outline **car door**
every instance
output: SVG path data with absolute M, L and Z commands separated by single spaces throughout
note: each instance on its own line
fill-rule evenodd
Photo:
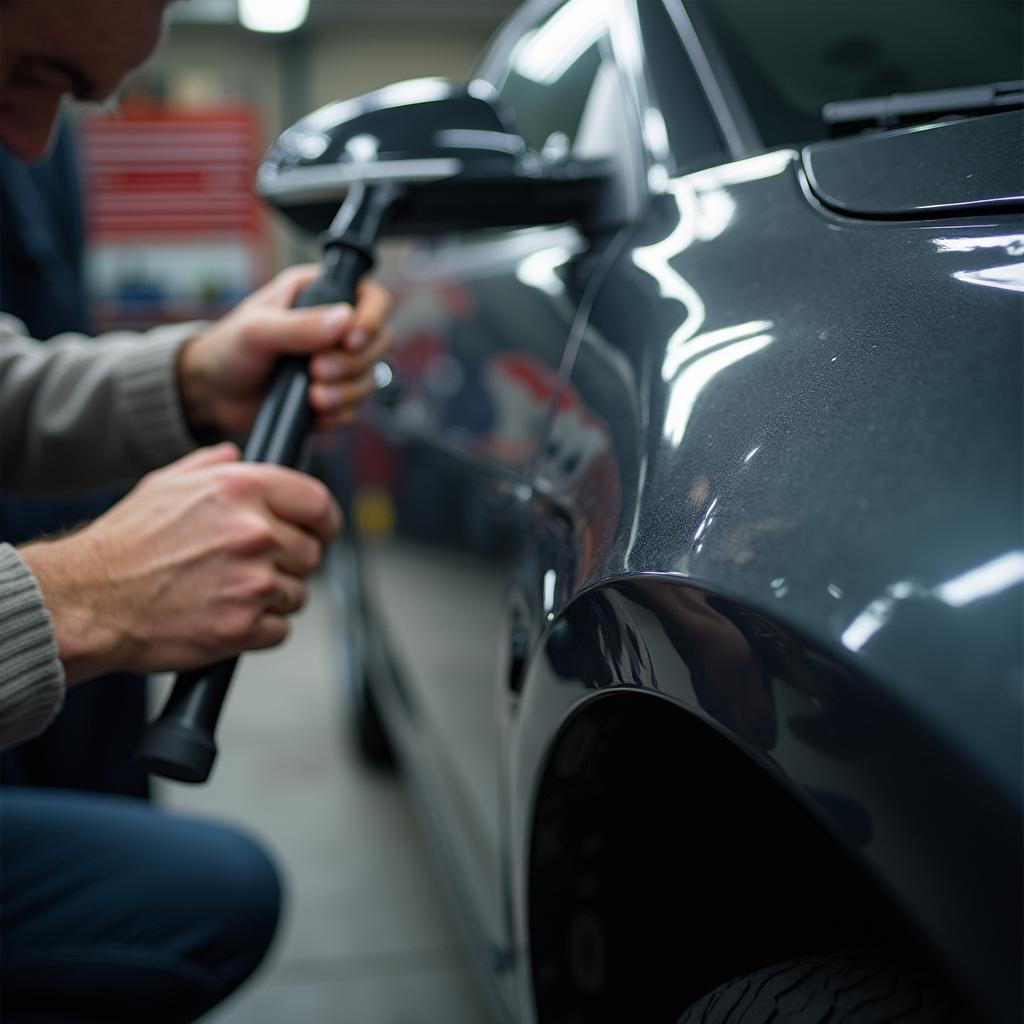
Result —
M 529 528 L 530 491 L 524 475 L 560 394 L 559 371 L 586 298 L 614 229 L 584 235 L 565 225 L 446 239 L 407 253 L 394 286 L 397 384 L 391 404 L 376 404 L 353 437 L 354 516 L 368 615 L 385 641 L 401 698 L 403 752 L 450 856 L 480 936 L 499 964 L 507 953 L 509 923 L 502 886 L 503 821 L 499 770 L 503 710 L 514 681 L 519 609 L 511 588 L 512 573 Z M 557 160 L 570 153 L 593 155 L 625 150 L 627 101 L 609 43 L 605 4 L 573 0 L 549 6 L 537 22 L 516 24 L 517 38 L 502 37 L 505 57 L 488 72 L 530 146 L 543 159 Z

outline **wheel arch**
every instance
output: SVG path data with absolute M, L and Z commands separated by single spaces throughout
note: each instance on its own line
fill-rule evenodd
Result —
M 856 799 L 861 759 L 839 741 L 817 764 L 831 766 L 835 792 L 809 794 L 810 767 L 798 786 L 793 780 L 797 754 L 776 755 L 793 742 L 791 713 L 784 728 L 759 732 L 747 721 L 733 717 L 695 684 L 693 637 L 666 644 L 666 617 L 642 614 L 669 606 L 650 597 L 650 588 L 686 586 L 678 581 L 630 579 L 581 594 L 548 630 L 528 669 L 515 745 L 513 802 L 520 887 L 515 902 L 518 935 L 528 953 L 530 991 L 540 1023 L 559 1020 L 602 1021 L 628 1018 L 641 991 L 645 1010 L 678 1014 L 691 1001 L 725 979 L 787 956 L 889 943 L 907 955 L 928 960 L 940 975 L 949 971 L 932 950 L 936 938 L 892 897 L 894 879 L 878 871 L 879 859 L 863 856 L 876 836 L 877 808 Z M 710 607 L 728 616 L 729 603 L 710 600 Z M 768 692 L 778 712 L 782 686 Z M 590 643 L 565 635 L 588 631 Z M 666 664 L 678 674 L 668 680 Z

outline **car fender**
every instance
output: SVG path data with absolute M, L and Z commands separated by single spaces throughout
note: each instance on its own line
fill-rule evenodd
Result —
M 549 623 L 530 661 L 512 728 L 511 758 L 516 944 L 529 954 L 529 891 L 538 794 L 569 756 L 562 741 L 570 724 L 602 700 L 609 706 L 643 697 L 677 711 L 715 734 L 817 823 L 911 921 L 919 937 L 958 973 L 966 989 L 1004 1010 L 1015 998 L 1019 920 L 1007 911 L 1020 885 L 1013 839 L 1020 818 L 958 754 L 847 657 L 825 650 L 763 611 L 672 575 L 624 577 L 581 592 Z M 681 731 L 672 771 L 700 777 L 702 765 Z M 645 779 L 635 778 L 636 799 L 644 800 Z M 664 869 L 686 871 L 686 865 L 674 862 Z M 624 756 L 623 774 L 635 769 Z

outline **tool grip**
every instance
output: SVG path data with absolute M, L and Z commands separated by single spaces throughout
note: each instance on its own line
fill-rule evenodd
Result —
M 207 781 L 217 753 L 214 734 L 238 658 L 233 657 L 206 667 L 179 674 L 161 715 L 145 729 L 135 758 L 146 772 L 183 782 L 196 783 Z M 244 460 L 292 467 L 296 465 L 313 416 L 308 401 L 309 374 L 307 357 L 289 356 L 280 360 L 267 396 L 264 400 L 243 453 Z M 338 246 L 327 251 L 321 273 L 297 298 L 294 308 L 342 302 L 354 303 L 359 279 L 371 264 L 370 256 L 361 249 Z

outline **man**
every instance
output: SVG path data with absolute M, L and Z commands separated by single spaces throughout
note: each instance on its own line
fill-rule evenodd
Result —
M 84 279 L 84 230 L 76 136 L 66 118 L 62 118 L 45 159 L 30 164 L 16 159 L 0 141 L 0 310 L 19 318 L 33 338 L 47 339 L 66 332 L 93 334 Z M 137 674 L 122 672 L 104 676 L 67 692 L 60 715 L 40 736 L 0 753 L 0 785 L 57 788 L 148 797 L 150 778 L 133 757 L 146 719 L 146 690 Z M 80 524 L 104 512 L 122 493 L 120 489 L 61 497 L 14 495 L 0 487 L 0 541 L 15 545 Z
M 345 425 L 372 387 L 371 368 L 388 342 L 381 328 L 388 300 L 380 289 L 364 285 L 357 307 L 289 308 L 317 271 L 307 266 L 285 272 L 215 325 L 184 325 L 90 341 L 70 337 L 42 346 L 25 337 L 17 323 L 0 317 L 0 452 L 4 487 L 13 490 L 67 489 L 147 474 L 126 498 L 81 531 L 17 548 L 0 545 L 0 744 L 17 743 L 43 730 L 59 709 L 65 687 L 114 669 L 180 670 L 283 641 L 289 616 L 305 601 L 305 580 L 340 527 L 340 511 L 321 483 L 289 469 L 240 463 L 238 448 L 227 442 L 191 452 L 198 437 L 231 437 L 250 428 L 278 356 L 286 352 L 312 355 L 310 399 L 321 426 Z M 3 1017 L 11 1021 L 190 1021 L 224 997 L 253 970 L 270 942 L 278 911 L 278 884 L 273 869 L 256 845 L 227 829 L 162 816 L 118 799 L 9 791 L 3 798 L 0 877 Z M 39 159 L 46 151 L 63 95 L 102 101 L 158 42 L 167 0 L 0 0 L 0 138 L 22 160 Z

